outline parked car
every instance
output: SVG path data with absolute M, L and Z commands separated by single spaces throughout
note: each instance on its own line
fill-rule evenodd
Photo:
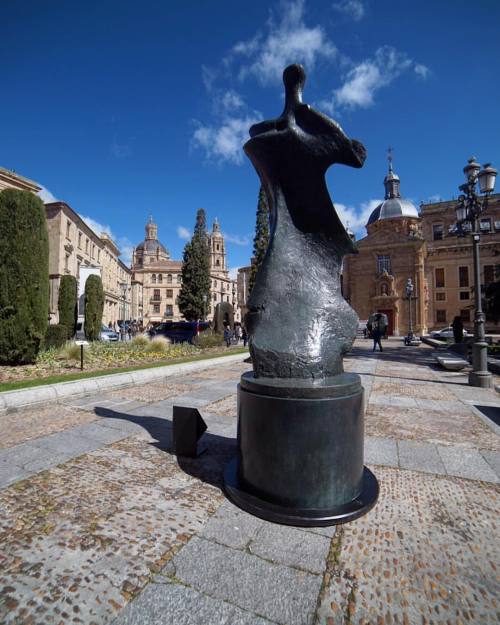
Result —
M 454 338 L 453 329 L 450 325 L 447 327 L 440 330 L 432 331 L 430 334 L 431 338 L 440 339 L 445 339 Z M 473 336 L 465 328 L 463 331 L 463 336 L 468 337 Z
M 101 328 L 100 336 L 100 340 L 103 341 L 109 341 L 113 342 L 119 340 L 119 336 L 118 333 L 103 324 Z
M 119 341 L 119 335 L 108 327 L 103 324 L 101 328 L 100 337 L 100 341 Z M 85 340 L 84 318 L 79 318 L 77 322 L 76 331 L 76 340 Z
M 160 324 L 148 332 L 150 338 L 154 338 L 156 336 L 163 336 L 169 339 L 174 343 L 181 342 L 187 342 L 192 343 L 194 337 L 200 332 L 209 328 L 209 322 L 176 322 L 168 321 Z

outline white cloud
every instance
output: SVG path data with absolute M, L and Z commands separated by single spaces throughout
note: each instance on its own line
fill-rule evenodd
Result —
M 191 234 L 190 230 L 186 228 L 183 226 L 178 226 L 177 229 L 177 234 L 180 239 L 186 240 L 190 239 L 192 235 Z
M 92 218 L 88 216 L 80 215 L 81 218 L 87 225 L 90 228 L 99 236 L 100 236 L 104 233 L 114 240 L 114 236 L 112 233 L 111 228 L 107 225 L 103 225 L 98 222 Z
M 360 0 L 341 0 L 333 4 L 333 8 L 339 12 L 351 18 L 355 21 L 359 21 L 364 17 L 365 13 L 365 7 L 364 3 Z
M 126 144 L 119 144 L 115 138 L 110 146 L 110 151 L 113 156 L 117 159 L 121 159 L 126 158 L 132 154 L 132 150 L 130 146 Z
M 203 149 L 208 159 L 214 158 L 219 163 L 225 161 L 240 165 L 243 161 L 243 153 L 242 146 L 249 138 L 248 130 L 250 126 L 262 120 L 260 114 L 254 113 L 248 113 L 241 117 L 232 116 L 224 117 L 222 121 L 218 123 L 210 125 L 203 125 L 198 122 L 198 128 L 193 132 L 192 143 L 193 147 Z
M 323 57 L 329 59 L 335 57 L 337 51 L 335 46 L 327 37 L 323 28 L 319 25 L 312 27 L 307 26 L 304 21 L 304 0 L 293 0 L 281 3 L 282 13 L 278 23 L 272 15 L 266 26 L 265 34 L 259 33 L 249 40 L 237 43 L 232 49 L 229 56 L 231 60 L 235 57 L 248 57 L 248 62 L 242 64 L 239 70 L 240 81 L 251 75 L 255 76 L 262 85 L 281 81 L 283 69 L 291 63 L 299 62 L 305 64 L 309 71 L 313 68 L 318 58 Z
M 390 84 L 403 72 L 408 70 L 412 65 L 412 61 L 405 53 L 401 52 L 390 46 L 384 46 L 377 49 L 373 58 L 364 61 L 356 65 L 349 70 L 341 87 L 335 90 L 331 104 L 331 109 L 342 107 L 353 109 L 357 107 L 366 108 L 374 104 L 374 94 L 381 88 Z
M 233 280 L 236 280 L 237 278 L 239 267 L 234 267 L 229 269 L 229 278 Z
M 116 241 L 115 241 L 121 253 L 120 258 L 126 265 L 130 266 L 132 261 L 132 255 L 134 248 L 134 246 L 130 240 L 126 237 L 118 237 Z
M 44 203 L 49 203 L 56 202 L 58 201 L 56 197 L 45 187 L 42 185 L 38 185 L 41 186 L 41 190 L 37 193 L 38 197 L 40 197 Z
M 346 228 L 347 226 L 359 236 L 364 236 L 365 232 L 365 226 L 372 212 L 383 200 L 379 199 L 371 199 L 365 202 L 362 202 L 358 208 L 353 207 L 338 203 L 334 204 L 337 213 L 341 221 Z
M 248 246 L 250 243 L 250 238 L 247 236 L 232 235 L 227 233 L 223 233 L 226 242 L 232 243 L 239 246 Z
M 414 70 L 416 74 L 420 77 L 425 80 L 428 76 L 430 73 L 430 69 L 426 66 L 422 64 L 416 63 L 414 67 Z

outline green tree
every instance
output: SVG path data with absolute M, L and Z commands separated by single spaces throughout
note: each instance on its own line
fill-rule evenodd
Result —
M 253 254 L 254 258 L 251 266 L 249 282 L 249 291 L 251 292 L 255 282 L 258 271 L 263 261 L 268 248 L 270 235 L 269 220 L 269 210 L 267 198 L 264 188 L 261 185 L 259 192 L 256 219 L 256 224 L 254 240 Z
M 206 218 L 204 209 L 198 209 L 194 233 L 191 241 L 187 243 L 184 249 L 182 273 L 182 284 L 179 296 L 179 309 L 187 321 L 195 321 L 203 318 L 206 314 L 209 301 L 210 289 L 210 270 L 208 241 L 206 229 Z
M 48 240 L 45 209 L 43 202 L 30 192 L 7 189 L 0 193 L 0 364 L 22 364 L 34 362 L 39 351 L 43 346 L 48 320 L 49 303 Z
M 58 303 L 59 319 L 59 323 L 67 327 L 67 339 L 72 338 L 75 334 L 78 315 L 77 300 L 77 282 L 75 276 L 65 275 L 61 278 L 59 289 Z
M 89 275 L 85 284 L 85 321 L 84 325 L 86 338 L 90 341 L 98 340 L 100 336 L 104 303 L 104 293 L 101 278 L 97 275 Z

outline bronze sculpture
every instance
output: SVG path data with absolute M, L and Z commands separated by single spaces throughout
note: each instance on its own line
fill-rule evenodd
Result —
M 331 164 L 340 163 L 360 168 L 367 154 L 361 143 L 349 139 L 337 123 L 302 102 L 305 73 L 301 65 L 291 65 L 284 70 L 285 108 L 280 117 L 250 127 L 251 138 L 244 147 L 256 170 L 267 193 L 270 210 L 271 233 L 269 246 L 248 303 L 249 311 L 245 320 L 249 332 L 253 371 L 243 374 L 238 391 L 238 456 L 225 470 L 225 489 L 230 499 L 243 508 L 266 519 L 293 525 L 326 525 L 356 518 L 375 505 L 378 494 L 377 478 L 363 465 L 363 392 L 358 375 L 343 372 L 342 356 L 351 346 L 356 335 L 357 316 L 341 295 L 340 270 L 343 254 L 355 251 L 354 245 L 337 216 L 326 187 L 325 172 Z

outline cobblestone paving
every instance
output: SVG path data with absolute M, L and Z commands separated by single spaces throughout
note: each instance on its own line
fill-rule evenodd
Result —
M 1 426 L 0 449 L 5 449 L 39 437 L 58 432 L 94 421 L 98 418 L 93 412 L 79 410 L 60 404 L 50 405 L 9 413 L 1 416 Z
M 223 499 L 220 490 L 191 476 L 179 467 L 174 457 L 150 443 L 146 436 L 138 436 L 108 446 L 6 489 L 0 493 L 1 522 L 0 526 L 1 562 L 0 573 L 0 623 L 5 624 L 34 624 L 105 623 L 119 611 L 193 534 L 201 529 Z
M 499 437 L 475 412 L 472 405 L 500 406 L 494 392 L 467 387 L 464 376 L 438 371 L 426 346 L 410 350 L 388 340 L 381 355 L 371 353 L 371 342 L 359 341 L 347 359 L 344 368 L 361 374 L 368 402 L 366 421 L 366 455 L 381 484 L 381 500 L 370 514 L 347 526 L 303 530 L 266 523 L 239 510 L 225 500 L 220 489 L 224 464 L 235 454 L 236 383 L 249 364 L 217 366 L 141 387 L 119 390 L 91 397 L 5 415 L 0 420 L 0 437 L 14 454 L 16 444 L 34 437 L 34 444 L 19 446 L 19 456 L 35 447 L 46 451 L 70 441 L 78 457 L 0 490 L 0 624 L 5 625 L 398 625 L 487 625 L 499 622 L 500 572 L 498 512 L 500 468 Z M 176 459 L 171 453 L 171 406 L 177 401 L 202 407 L 209 426 L 200 446 L 206 450 L 196 460 Z M 69 429 L 55 441 L 42 438 L 61 429 Z M 78 451 L 79 435 L 93 446 Z M 10 465 L 5 454 L 0 469 L 8 472 Z
M 368 515 L 341 528 L 331 550 L 317 621 L 320 625 L 421 625 L 437 625 L 494 624 L 500 622 L 500 537 L 498 519 L 499 490 L 495 487 L 456 478 L 447 478 L 377 467 L 376 471 L 381 487 L 380 502 Z
M 139 386 L 128 387 L 109 392 L 104 395 L 106 398 L 115 399 L 120 399 L 133 400 L 151 403 L 152 402 L 160 401 L 184 394 L 189 391 L 197 389 L 198 385 L 180 383 L 172 380 L 170 377 L 162 381 L 160 381 Z

